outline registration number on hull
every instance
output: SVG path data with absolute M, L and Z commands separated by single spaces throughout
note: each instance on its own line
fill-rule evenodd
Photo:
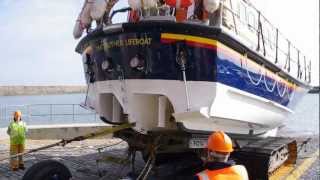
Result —
M 207 138 L 191 138 L 189 141 L 189 148 L 197 149 L 200 148 L 206 148 L 207 146 Z

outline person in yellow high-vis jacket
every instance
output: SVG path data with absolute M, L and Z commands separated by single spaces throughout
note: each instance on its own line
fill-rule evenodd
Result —
M 22 114 L 21 111 L 16 111 L 15 113 L 14 111 L 14 116 L 13 120 L 8 127 L 7 132 L 7 133 L 10 137 L 10 156 L 25 152 L 24 151 L 27 128 L 25 122 L 23 122 L 21 118 Z M 10 159 L 10 164 L 11 168 L 13 171 L 17 171 L 19 169 L 25 170 L 23 159 L 21 155 L 17 157 L 13 158 Z

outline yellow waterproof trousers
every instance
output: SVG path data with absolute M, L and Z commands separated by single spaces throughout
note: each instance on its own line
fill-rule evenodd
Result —
M 24 166 L 23 157 L 21 156 L 17 156 L 19 157 L 15 157 L 10 159 L 10 163 L 11 169 L 19 169 L 17 168 L 22 167 Z M 15 145 L 10 145 L 10 154 L 11 156 L 14 155 L 21 153 L 25 152 L 24 151 L 24 144 L 13 144 Z

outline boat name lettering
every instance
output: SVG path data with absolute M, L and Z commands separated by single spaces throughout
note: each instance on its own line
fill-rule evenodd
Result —
M 132 38 L 130 39 L 123 40 L 119 40 L 109 41 L 104 43 L 105 48 L 109 49 L 110 48 L 118 47 L 129 46 L 150 45 L 151 43 L 152 38 Z

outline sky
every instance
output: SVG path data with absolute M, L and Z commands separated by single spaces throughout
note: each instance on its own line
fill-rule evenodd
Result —
M 85 80 L 81 60 L 81 56 L 74 51 L 78 41 L 73 39 L 72 32 L 75 21 L 82 6 L 83 0 L 52 0 L 48 1 L 40 0 L 0 0 L 0 48 L 1 52 L 0 65 L 0 85 L 85 85 Z M 278 27 L 283 34 L 287 37 L 312 60 L 312 65 L 313 77 L 312 84 L 319 85 L 319 0 L 300 1 L 296 0 L 251 0 L 274 25 Z M 125 0 L 121 0 L 120 4 L 126 4 Z

